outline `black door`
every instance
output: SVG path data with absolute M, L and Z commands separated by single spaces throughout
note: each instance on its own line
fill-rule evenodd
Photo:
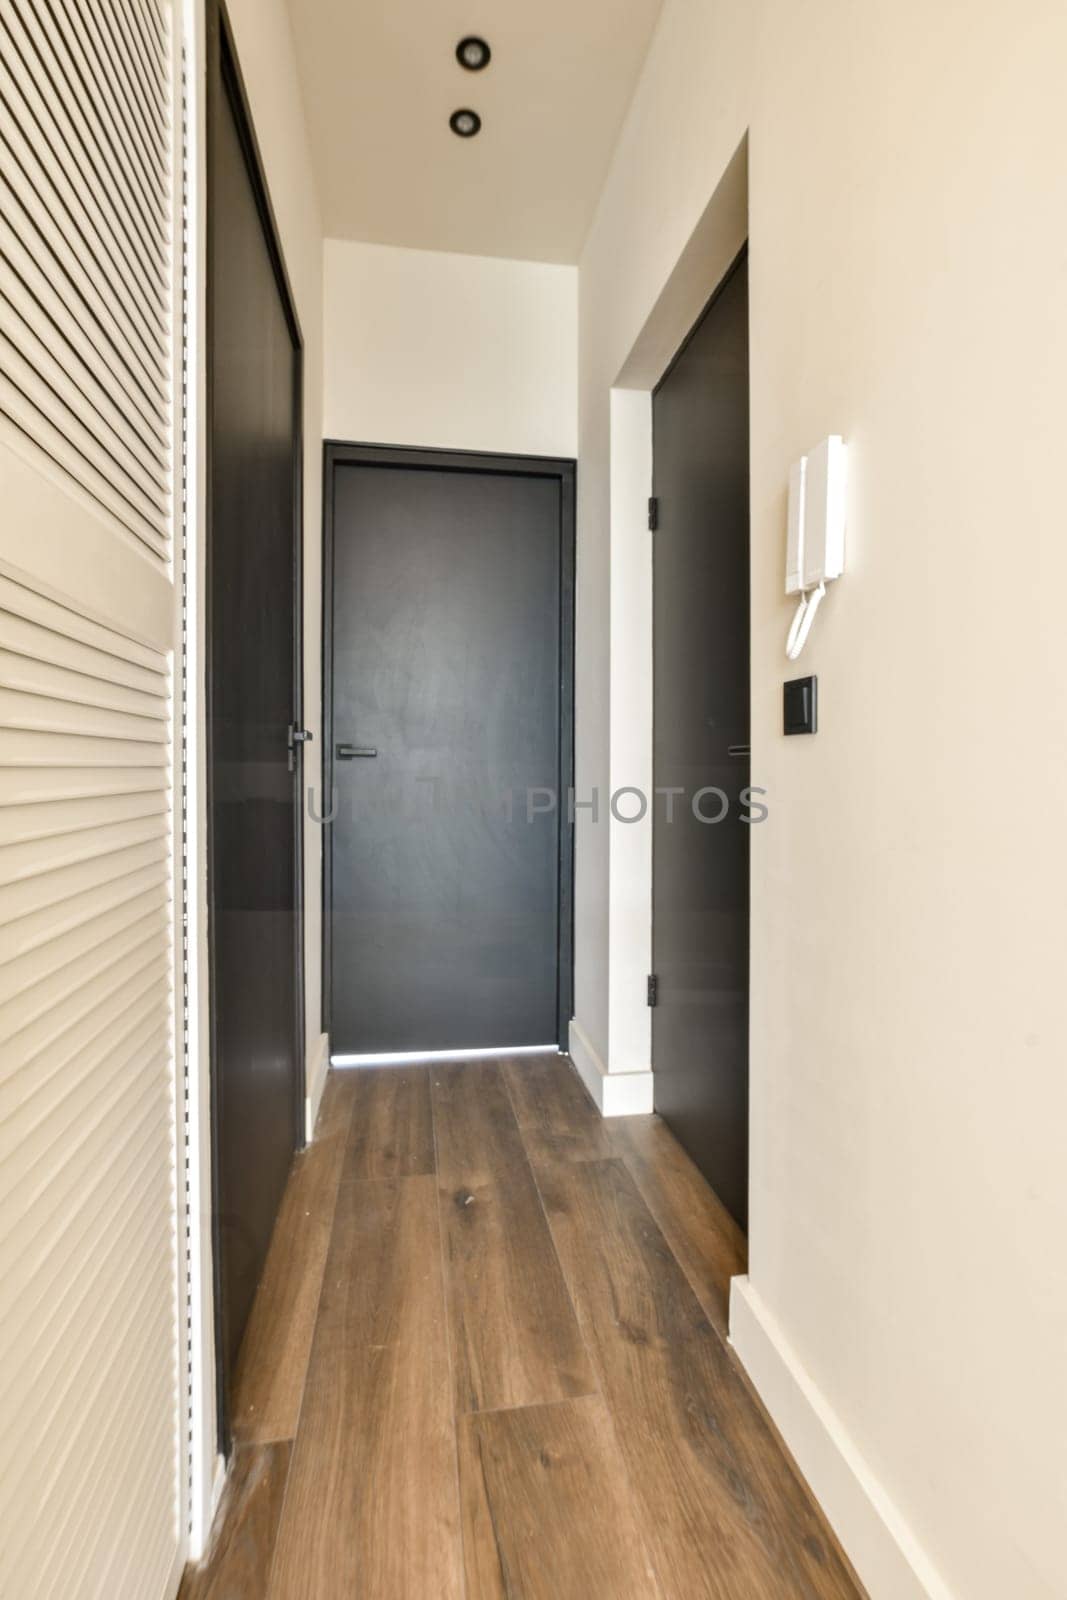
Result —
M 330 1036 L 334 1055 L 424 1052 L 552 1044 L 558 1039 L 561 1010 L 569 1014 L 569 895 L 566 791 L 569 781 L 569 558 L 572 476 L 569 464 L 507 465 L 489 458 L 455 457 L 331 448 L 327 556 L 330 735 L 336 817 L 330 828 Z
M 653 834 L 653 966 L 658 979 L 658 1002 L 653 1014 L 654 1103 L 738 1221 L 747 1224 L 748 1060 L 749 824 L 743 793 L 749 782 L 749 531 L 747 270 L 740 259 L 653 396 L 654 491 L 659 505 L 654 544 L 654 764 L 656 789 L 682 792 L 657 796 Z
M 289 744 L 290 725 L 300 722 L 298 481 L 301 351 L 257 174 L 231 55 L 214 17 L 210 65 L 208 294 L 210 457 L 208 572 L 210 867 L 217 1308 L 224 1431 L 226 1393 L 298 1137 L 302 1084 L 299 890 L 300 774 Z

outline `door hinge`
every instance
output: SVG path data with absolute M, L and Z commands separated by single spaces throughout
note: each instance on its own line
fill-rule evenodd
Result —
M 655 531 L 659 525 L 659 502 L 658 497 L 650 497 L 648 501 L 648 526 L 651 531 Z
M 292 723 L 288 725 L 287 744 L 287 763 L 289 772 L 294 772 L 296 768 L 296 755 L 299 748 L 305 743 L 313 739 L 313 734 L 309 731 L 298 727 Z
M 647 981 L 647 1005 L 655 1008 L 658 1004 L 658 976 L 653 974 L 648 976 Z

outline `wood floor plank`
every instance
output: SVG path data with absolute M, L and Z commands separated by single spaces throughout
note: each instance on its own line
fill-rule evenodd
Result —
M 423 1066 L 350 1069 L 354 1080 L 348 1142 L 342 1181 L 388 1179 L 430 1174 L 435 1170 L 433 1130 L 430 1096 L 429 1068 Z
M 323 1281 L 317 1336 L 322 1346 L 321 1359 L 329 1360 L 329 1350 L 355 1344 L 378 1346 L 393 1343 L 411 1343 L 444 1348 L 447 1337 L 441 1267 L 441 1243 L 435 1182 L 430 1176 L 343 1186 L 338 1196 L 331 1245 Z
M 444 1600 L 462 1600 L 463 1582 L 455 1440 L 443 1303 L 440 1239 L 434 1178 L 415 1177 L 393 1182 L 366 1182 L 345 1186 L 324 1281 L 322 1302 L 275 1557 L 269 1600 Z
M 655 1600 L 660 1594 L 637 1523 L 636 1509 L 607 1410 L 598 1396 L 555 1405 L 469 1416 L 460 1422 L 460 1481 L 468 1600 Z
M 622 1160 L 555 1165 L 542 1176 L 542 1189 L 563 1266 L 644 1519 L 644 1526 L 665 1600 L 855 1600 L 860 1592 L 811 1498 L 791 1466 L 717 1332 L 711 1326 Z
M 440 1064 L 432 1069 L 432 1101 L 439 1177 L 445 1186 L 482 1181 L 507 1176 L 514 1168 L 526 1166 L 525 1150 L 510 1098 L 499 1065 L 494 1061 L 477 1060 L 468 1062 Z
M 344 1135 L 340 1132 L 316 1141 L 295 1157 L 239 1355 L 234 1384 L 231 1421 L 235 1439 L 246 1442 L 265 1442 L 294 1438 L 310 1355 L 344 1152 Z
M 597 1387 L 532 1175 L 523 1157 L 506 1177 L 440 1188 L 446 1282 L 456 1413 L 536 1404 L 588 1394 Z
M 209 1549 L 203 1561 L 186 1569 L 178 1600 L 256 1600 L 266 1595 L 291 1455 L 290 1441 L 261 1445 L 238 1445 L 233 1453 L 227 1484 L 216 1517 Z
M 355 1075 L 350 1071 L 331 1068 L 328 1072 L 320 1104 L 315 1131 L 315 1139 L 320 1140 L 340 1135 L 346 1140 L 352 1113 L 352 1103 L 356 1086 Z
M 446 1371 L 437 1371 L 442 1357 L 404 1345 L 349 1349 L 328 1382 L 311 1397 L 310 1426 L 314 1428 L 316 1468 L 294 1461 L 276 1555 L 269 1600 L 365 1600 L 462 1600 L 462 1560 L 454 1440 Z
M 567 1057 L 554 1055 L 513 1057 L 502 1061 L 502 1069 L 528 1157 L 535 1164 L 556 1160 L 570 1161 L 609 1158 L 616 1153 L 612 1130 L 586 1092 Z
M 710 1321 L 725 1335 L 728 1328 L 730 1278 L 747 1271 L 747 1245 L 744 1235 L 662 1119 L 656 1116 L 616 1118 L 612 1132 L 615 1152 L 623 1158 L 649 1209 L 682 1268 Z

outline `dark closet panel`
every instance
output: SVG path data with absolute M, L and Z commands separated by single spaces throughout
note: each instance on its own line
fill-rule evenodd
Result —
M 653 402 L 654 492 L 659 505 L 654 547 L 654 768 L 656 789 L 680 788 L 670 822 L 665 801 L 657 800 L 653 833 L 653 965 L 658 981 L 658 1002 L 653 1014 L 654 1103 L 739 1222 L 746 1224 L 748 1171 L 748 1035 L 749 831 L 742 794 L 749 783 L 749 485 L 747 264 L 740 258 L 656 391 Z M 711 824 L 695 816 L 692 801 L 703 790 L 722 791 L 729 808 L 723 820 Z M 724 806 L 717 793 L 708 793 L 698 803 L 704 818 L 715 818 Z
M 208 663 L 209 867 L 216 1302 L 222 1436 L 226 1439 L 228 1390 L 294 1149 L 302 1141 L 301 748 L 289 736 L 300 720 L 300 468 L 301 351 L 224 18 L 209 6 L 208 398 L 209 402 Z

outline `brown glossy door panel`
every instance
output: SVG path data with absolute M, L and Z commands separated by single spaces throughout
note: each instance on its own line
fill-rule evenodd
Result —
M 373 1054 L 544 1045 L 557 1041 L 561 1008 L 569 1010 L 566 939 L 570 905 L 560 874 L 568 827 L 565 798 L 569 721 L 564 715 L 567 640 L 564 506 L 571 492 L 569 470 L 510 470 L 416 453 L 387 460 L 335 459 L 332 463 L 329 528 L 331 760 L 336 816 L 330 827 L 330 1036 L 334 1054 Z
M 222 1431 L 226 1432 L 225 1399 L 298 1136 L 297 1112 L 302 1100 L 299 903 L 300 773 L 290 750 L 290 727 L 299 723 L 299 518 L 300 348 L 259 180 L 235 68 L 217 12 L 212 14 L 209 77 L 209 349 L 208 728 L 216 1265 Z
M 653 403 L 654 489 L 659 511 L 654 540 L 654 767 L 656 791 L 678 790 L 671 807 L 659 795 L 653 830 L 653 965 L 659 986 L 652 1028 L 655 1105 L 738 1221 L 745 1225 L 747 1205 L 748 1079 L 749 822 L 745 794 L 749 781 L 749 531 L 747 266 L 743 257 L 733 269 L 655 393 Z

